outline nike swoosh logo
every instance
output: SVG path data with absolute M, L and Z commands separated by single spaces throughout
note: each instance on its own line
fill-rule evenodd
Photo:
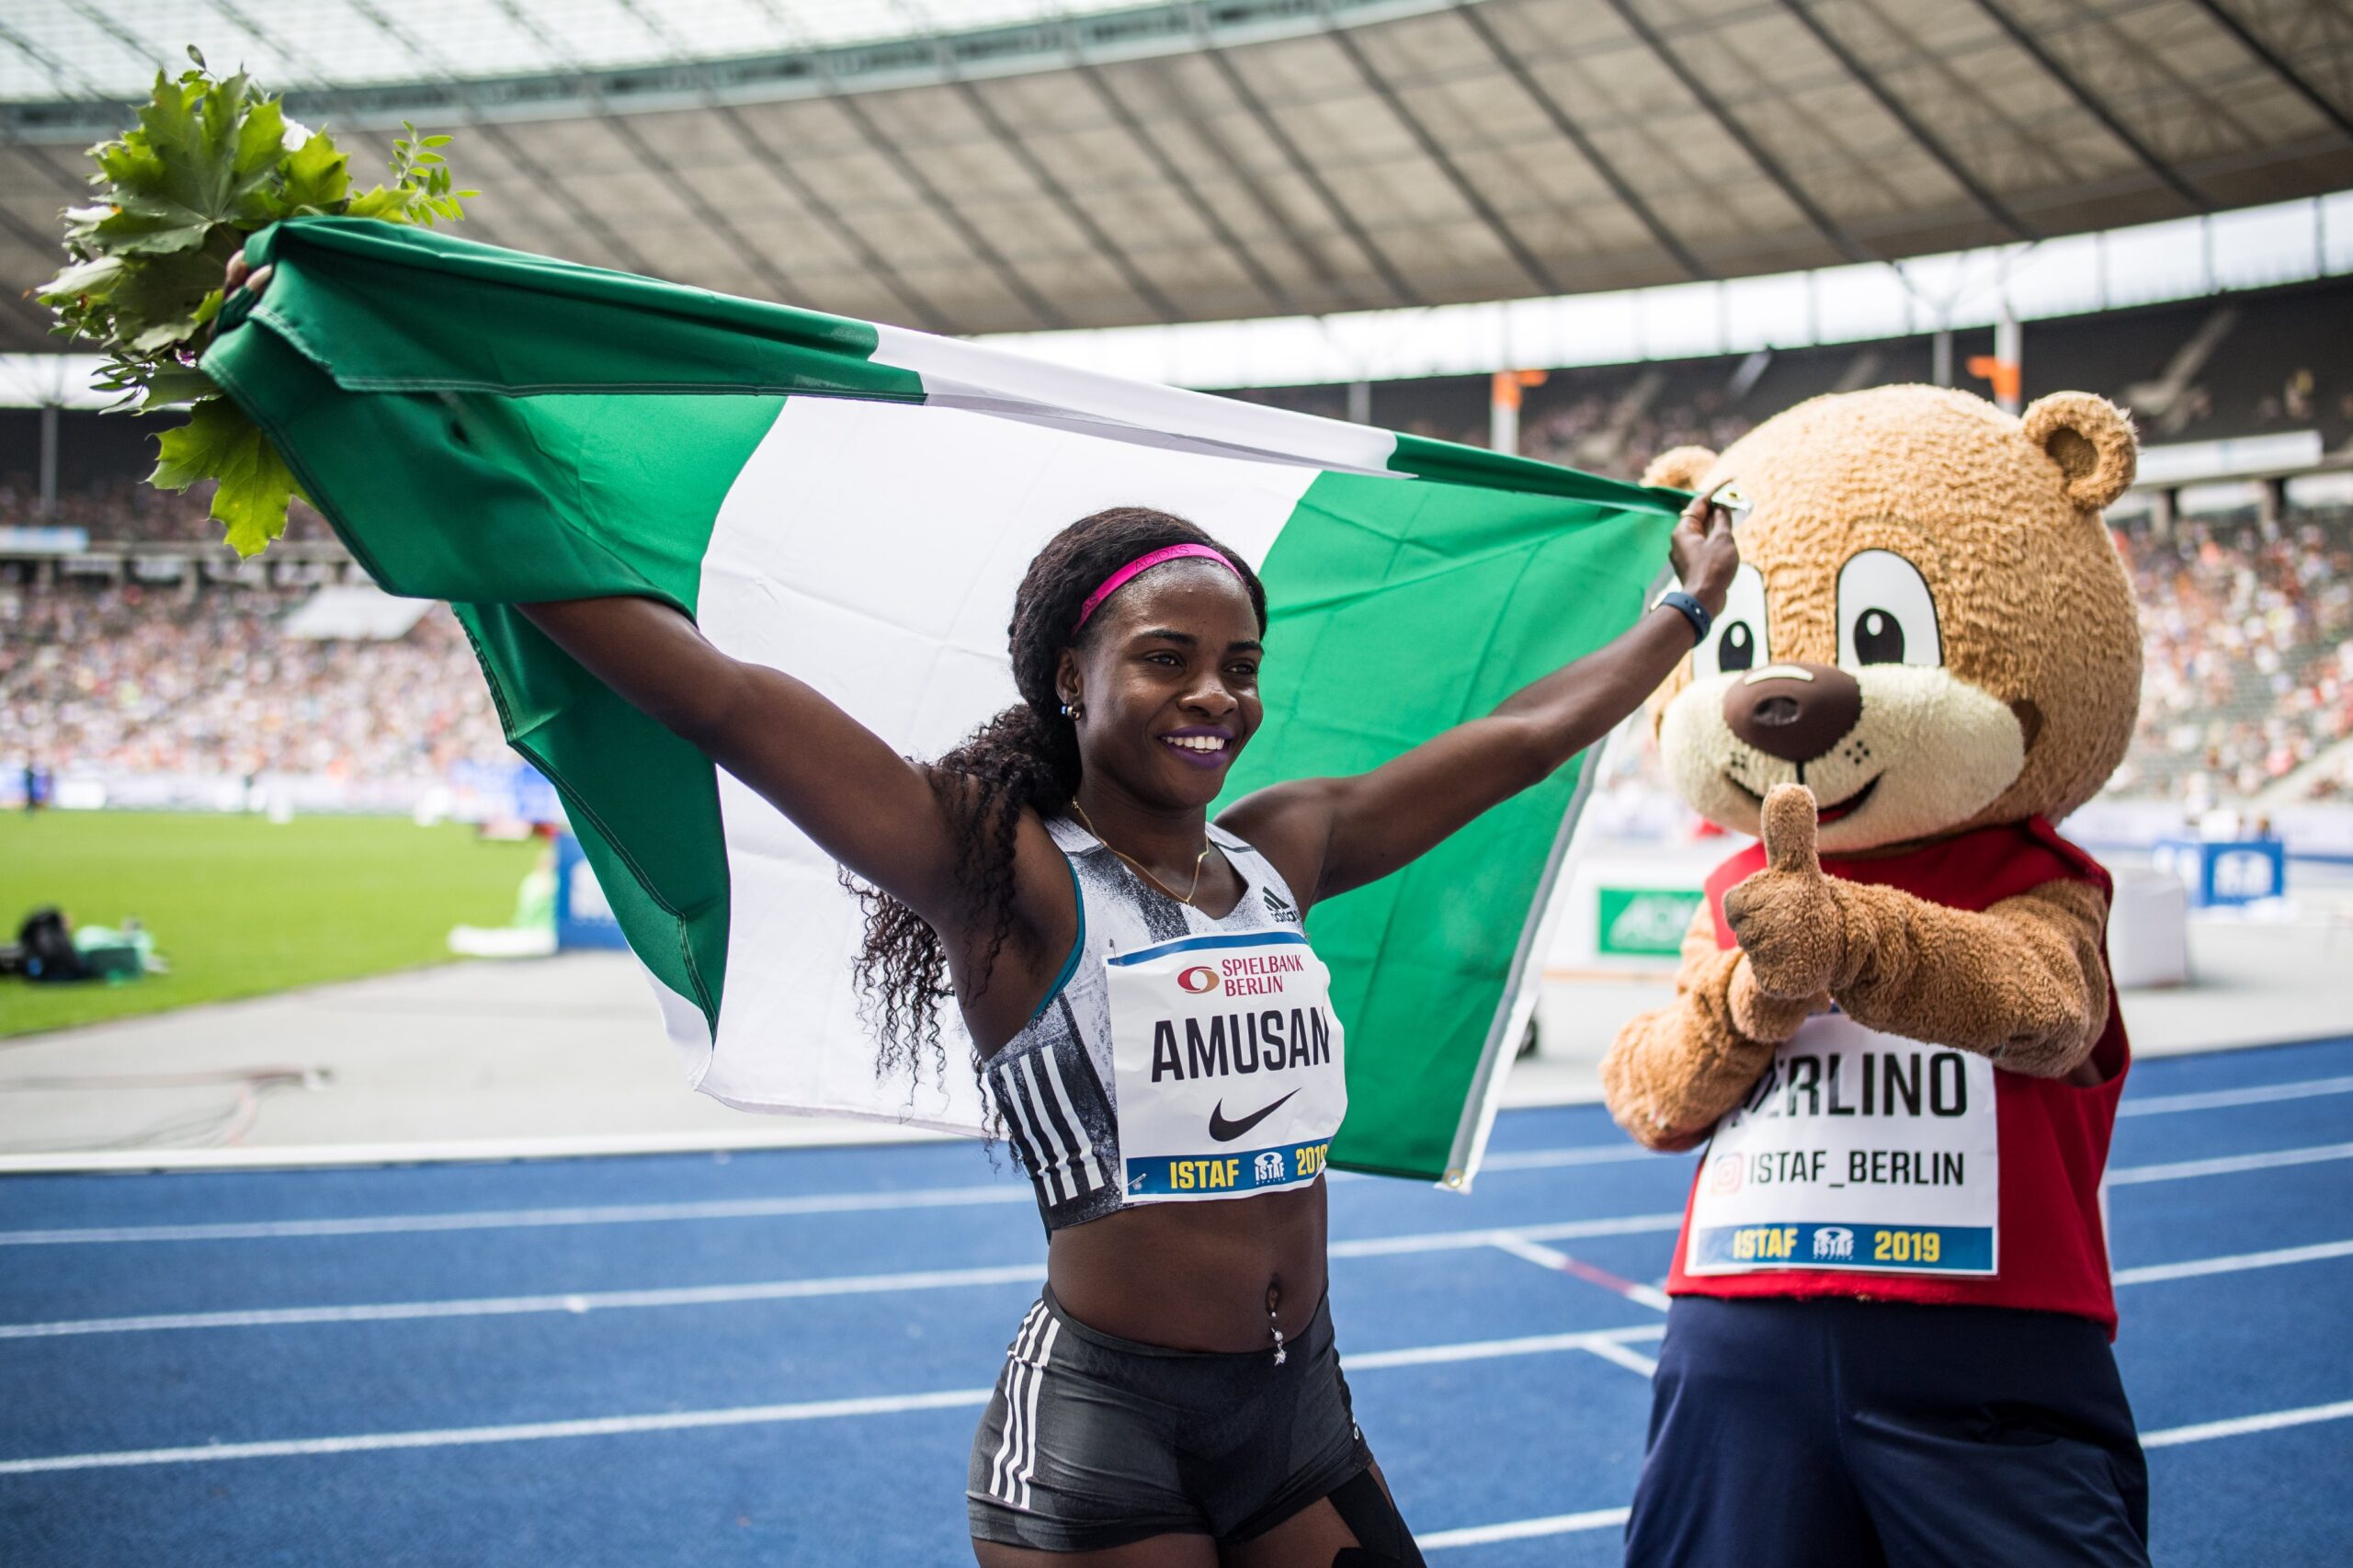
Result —
M 1300 1091 L 1295 1089 L 1254 1113 L 1237 1120 L 1229 1120 L 1223 1117 L 1222 1098 L 1214 1109 L 1209 1122 L 1210 1136 L 1216 1142 L 1231 1142 L 1243 1136 L 1268 1117 Z

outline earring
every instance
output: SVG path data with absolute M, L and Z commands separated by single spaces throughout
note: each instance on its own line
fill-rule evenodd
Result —
M 1065 701 L 1060 709 L 1063 716 L 1075 722 L 1084 717 L 1084 704 L 1074 705 Z

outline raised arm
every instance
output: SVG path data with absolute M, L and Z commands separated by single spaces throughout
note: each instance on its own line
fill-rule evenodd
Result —
M 1662 683 L 1693 645 L 1692 623 L 1672 608 L 1654 608 L 1614 642 L 1521 689 L 1483 718 L 1466 722 L 1361 776 L 1292 780 L 1252 794 L 1221 815 L 1221 824 L 1276 856 L 1279 865 L 1314 869 L 1302 891 L 1324 899 L 1386 876 L 1423 855 L 1484 812 L 1545 778 L 1607 733 Z M 1728 513 L 1710 495 L 1694 499 L 1673 532 L 1670 554 L 1682 585 L 1712 616 L 1720 613 L 1739 560 Z
M 900 898 L 947 937 L 961 931 L 967 917 L 955 893 L 953 831 L 945 806 L 927 774 L 810 686 L 782 672 L 734 659 L 711 644 L 685 615 L 665 604 L 641 597 L 603 597 L 518 606 L 524 616 L 599 679 L 771 802 L 850 871 Z

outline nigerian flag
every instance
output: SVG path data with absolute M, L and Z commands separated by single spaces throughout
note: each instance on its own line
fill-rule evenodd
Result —
M 1188 517 L 1256 564 L 1271 601 L 1263 728 L 1233 770 L 1227 799 L 1280 778 L 1366 770 L 1614 637 L 1639 615 L 1680 497 L 1468 448 L 1046 365 L 957 341 L 684 288 L 364 220 L 299 219 L 256 234 L 245 254 L 278 269 L 265 298 L 235 297 L 202 367 L 264 427 L 347 546 L 389 592 L 451 599 L 473 640 L 510 742 L 551 779 L 701 1091 L 745 1109 L 858 1114 L 969 1131 L 984 1113 L 955 1046 L 944 1081 L 878 1078 L 850 976 L 859 918 L 831 862 L 772 807 L 586 675 L 508 605 L 597 595 L 648 594 L 683 608 L 721 649 L 808 680 L 905 754 L 935 756 L 1014 699 L 1005 634 L 1015 586 L 1036 549 L 1067 522 L 1112 505 L 1145 505 Z M 1334 1158 L 1351 1167 L 1461 1183 L 1474 1168 L 1502 1077 L 1534 1004 L 1541 920 L 1580 798 L 1583 758 L 1396 875 L 1316 908 L 1309 925 L 1347 1029 L 1350 1111 Z

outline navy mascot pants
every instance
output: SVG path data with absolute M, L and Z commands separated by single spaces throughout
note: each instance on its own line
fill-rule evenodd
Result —
M 1794 1568 L 1970 1565 L 2147 1565 L 2147 1470 L 2105 1330 L 2080 1317 L 2004 1309 L 1826 1300 L 1727 1300 L 1686 1296 L 1674 1301 L 1656 1376 L 1646 1457 L 1626 1533 L 1629 1568 Z

